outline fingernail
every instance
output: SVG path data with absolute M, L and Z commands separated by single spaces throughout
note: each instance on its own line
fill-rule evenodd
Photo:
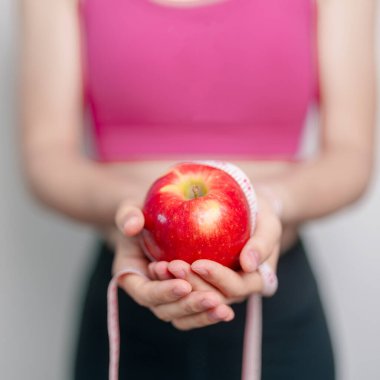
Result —
M 203 299 L 201 302 L 202 307 L 207 308 L 207 309 L 210 308 L 215 307 L 217 303 L 216 302 L 215 300 L 207 299 Z
M 174 288 L 173 289 L 172 291 L 175 296 L 183 296 L 187 294 L 189 292 L 183 287 L 178 286 Z
M 215 321 L 219 321 L 220 319 L 218 315 L 215 311 L 212 311 L 208 312 L 208 314 L 209 318 Z
M 220 309 L 217 314 L 219 318 L 223 320 L 227 318 L 228 316 L 228 311 L 224 310 L 221 311 Z
M 138 222 L 138 217 L 134 215 L 132 215 L 127 217 L 123 224 L 123 231 L 124 231 Z
M 216 310 L 214 310 L 209 313 L 209 316 L 213 319 L 217 321 L 220 321 L 225 319 L 228 315 L 228 311 L 227 311 L 224 309 L 220 310 L 214 311 Z
M 209 272 L 206 268 L 202 267 L 195 267 L 191 269 L 193 270 L 193 271 L 203 276 L 207 276 L 209 273 Z
M 173 273 L 175 277 L 182 279 L 185 279 L 186 278 L 186 274 L 184 270 L 183 269 L 179 269 L 177 270 L 173 270 L 172 273 Z
M 247 269 L 251 272 L 252 272 L 256 271 L 260 263 L 260 256 L 258 252 L 256 251 L 251 250 L 247 252 L 248 259 L 247 264 Z

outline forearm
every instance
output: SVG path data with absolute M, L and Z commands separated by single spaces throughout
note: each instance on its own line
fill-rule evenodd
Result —
M 370 181 L 372 165 L 372 150 L 359 152 L 359 151 L 345 150 L 335 150 L 323 152 L 317 157 L 311 160 L 298 163 L 283 177 L 269 180 L 267 184 L 282 204 L 281 218 L 284 224 L 298 224 L 313 219 L 323 217 L 351 204 L 361 197 L 367 188 Z
M 113 170 L 107 165 L 94 162 L 79 154 L 60 151 L 52 147 L 43 152 L 27 151 L 24 158 L 27 182 L 32 192 L 40 202 L 60 213 L 78 221 L 99 226 L 105 226 L 113 224 L 117 208 L 121 201 L 135 197 L 134 185 L 124 176 Z

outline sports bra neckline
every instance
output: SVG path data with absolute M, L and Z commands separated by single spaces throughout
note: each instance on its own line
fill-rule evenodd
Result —
M 183 1 L 179 0 L 132 0 L 136 2 L 144 3 L 149 6 L 161 9 L 166 11 L 173 12 L 192 13 L 201 12 L 216 11 L 225 9 L 226 7 L 230 7 L 233 3 L 245 1 L 246 0 L 187 0 Z
M 233 1 L 231 0 L 203 0 L 201 1 L 197 0 L 193 1 L 185 0 L 186 1 L 180 0 L 141 0 L 151 2 L 160 6 L 171 7 L 183 9 L 201 8 L 215 5 L 219 5 L 219 3 L 223 3 L 227 1 Z M 191 4 L 193 3 L 194 5 Z

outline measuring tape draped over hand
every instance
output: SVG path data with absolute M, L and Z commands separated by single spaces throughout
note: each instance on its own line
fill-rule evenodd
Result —
M 262 325 L 262 304 L 261 295 L 257 294 L 251 294 L 248 299 L 244 340 L 243 357 L 242 380 L 260 380 L 261 376 L 261 347 Z M 107 299 L 108 309 L 107 313 L 110 356 L 109 371 L 109 380 L 118 380 L 120 349 L 120 339 L 119 324 L 117 290 L 119 278 L 127 274 L 136 274 L 146 277 L 145 274 L 134 268 L 126 268 L 114 275 L 108 287 Z M 251 220 L 251 236 L 253 235 L 255 227 L 256 217 L 258 210 L 257 198 L 253 187 L 249 179 L 241 169 L 231 163 L 218 161 L 192 161 L 192 163 L 214 167 L 224 171 L 232 177 L 239 184 L 245 195 L 250 208 Z M 277 278 L 267 263 L 262 263 L 258 269 L 263 279 L 263 289 L 262 294 L 265 296 L 271 296 L 277 291 Z

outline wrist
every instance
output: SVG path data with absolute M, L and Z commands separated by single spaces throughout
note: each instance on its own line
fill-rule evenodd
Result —
M 97 230 L 98 232 L 107 244 L 108 246 L 111 250 L 115 250 L 121 239 L 124 237 L 117 227 L 114 225 L 104 225 L 100 226 L 97 226 Z
M 272 210 L 277 216 L 281 221 L 282 219 L 284 207 L 283 200 L 278 194 L 271 186 L 262 184 L 258 184 L 255 188 L 257 194 L 259 198 L 261 197 L 265 198 L 265 199 L 270 206 Z
M 292 203 L 289 195 L 285 188 L 281 185 L 276 183 L 264 183 L 260 182 L 255 184 L 255 190 L 259 198 L 261 197 L 266 199 L 267 203 L 268 203 L 283 225 L 290 223 L 289 217 Z

